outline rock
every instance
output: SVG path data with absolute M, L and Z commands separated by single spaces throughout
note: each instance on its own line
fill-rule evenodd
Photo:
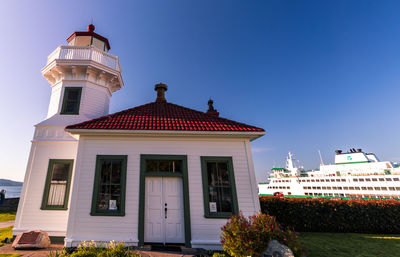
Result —
M 50 246 L 51 242 L 49 237 L 47 233 L 43 231 L 39 230 L 33 230 L 31 231 L 25 232 L 17 236 L 14 241 L 12 245 L 13 248 L 18 249 L 35 249 L 46 248 Z
M 268 245 L 267 249 L 265 250 L 261 256 L 266 257 L 294 257 L 294 255 L 290 248 L 285 245 L 281 244 L 276 240 L 271 240 Z

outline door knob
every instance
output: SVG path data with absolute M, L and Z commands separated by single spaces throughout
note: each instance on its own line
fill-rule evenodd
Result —
M 167 219 L 167 207 L 165 207 L 165 219 Z

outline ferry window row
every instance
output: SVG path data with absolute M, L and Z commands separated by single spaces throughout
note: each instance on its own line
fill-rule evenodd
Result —
M 346 182 L 346 179 L 301 179 L 298 181 L 303 182 Z
M 308 190 L 306 189 L 321 190 L 368 190 L 387 191 L 400 191 L 400 187 L 388 187 L 390 188 L 384 187 L 324 187 L 326 186 L 321 187 L 317 187 L 303 186 L 303 189 Z
M 276 189 L 290 189 L 290 187 L 288 186 L 270 186 L 267 188 Z
M 308 196 L 331 196 L 342 197 L 361 198 L 378 199 L 382 198 L 389 199 L 395 199 L 395 198 L 399 199 L 400 197 L 400 195 L 373 195 L 367 194 L 363 195 L 359 194 L 352 194 L 334 193 L 318 193 L 306 192 L 305 195 Z
M 278 182 L 282 183 L 286 182 L 290 182 L 290 180 L 275 180 L 275 182 L 280 183 Z
M 371 180 L 374 181 L 399 181 L 399 178 L 372 178 L 373 179 L 367 178 L 354 178 L 353 181 L 356 182 L 370 182 Z

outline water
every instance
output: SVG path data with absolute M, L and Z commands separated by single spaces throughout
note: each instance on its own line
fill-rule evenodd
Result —
M 5 198 L 19 198 L 21 193 L 22 187 L 23 186 L 0 186 L 0 190 L 4 189 L 6 190 L 6 194 Z

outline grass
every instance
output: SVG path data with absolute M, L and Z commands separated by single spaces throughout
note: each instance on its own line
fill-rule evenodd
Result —
M 389 256 L 394 257 L 400 257 L 400 235 L 381 235 L 365 234 L 343 233 L 300 233 L 299 238 L 303 245 L 307 250 L 306 257 L 322 257 L 320 256 L 328 257 L 346 257 L 350 256 L 355 257 L 385 257 Z
M 0 257 L 16 257 L 23 256 L 21 254 L 0 254 Z
M 6 239 L 4 238 L 12 238 L 12 230 L 13 226 L 9 226 L 11 227 L 1 228 L 0 229 L 0 246 L 4 245 L 5 244 L 1 242 L 4 240 Z
M 0 222 L 11 221 L 11 220 L 15 220 L 16 214 L 16 212 L 0 212 Z

